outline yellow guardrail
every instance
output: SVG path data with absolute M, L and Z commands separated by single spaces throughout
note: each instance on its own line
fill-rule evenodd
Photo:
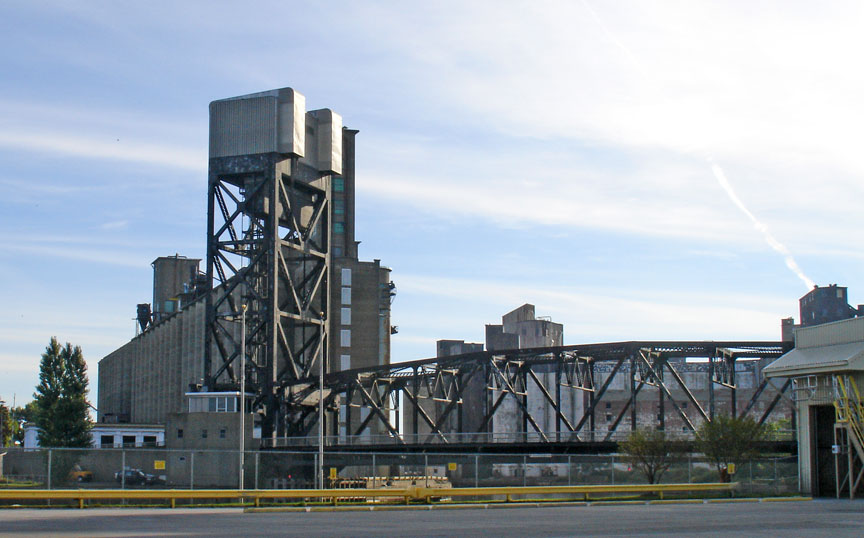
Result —
M 455 497 L 460 496 L 505 496 L 508 502 L 512 501 L 512 497 L 516 495 L 524 496 L 560 494 L 581 495 L 584 500 L 588 500 L 591 494 L 657 493 L 663 500 L 664 493 L 675 492 L 700 491 L 728 491 L 737 487 L 739 483 L 687 483 L 683 484 L 648 484 L 557 486 L 496 487 L 454 488 L 449 489 L 429 488 L 416 488 L 416 498 L 424 499 L 429 503 L 430 497 L 437 496 Z
M 492 487 L 460 488 L 428 488 L 424 487 L 363 489 L 289 489 L 247 490 L 205 489 L 192 490 L 166 489 L 159 490 L 109 489 L 80 489 L 56 490 L 32 489 L 0 490 L 0 500 L 77 500 L 79 508 L 83 508 L 86 500 L 125 499 L 129 500 L 156 499 L 167 499 L 173 509 L 178 499 L 237 499 L 245 501 L 253 500 L 256 507 L 262 499 L 329 499 L 333 506 L 348 499 L 395 498 L 402 499 L 407 505 L 412 500 L 424 500 L 430 504 L 433 497 L 476 497 L 505 496 L 508 502 L 512 502 L 514 496 L 529 496 L 559 494 L 581 495 L 585 501 L 593 494 L 657 493 L 662 500 L 664 493 L 692 491 L 727 491 L 736 487 L 738 483 L 701 483 L 697 484 L 663 484 L 564 486 Z

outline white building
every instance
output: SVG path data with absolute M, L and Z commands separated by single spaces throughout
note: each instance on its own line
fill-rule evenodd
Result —
M 864 421 L 864 403 L 862 397 L 864 386 L 864 316 L 795 330 L 795 348 L 764 369 L 765 376 L 792 378 L 796 404 L 800 482 L 802 492 L 817 496 L 861 496 L 864 492 L 864 439 L 861 432 Z
M 91 446 L 95 448 L 149 447 L 164 447 L 164 426 L 156 425 L 130 424 L 110 424 L 98 423 L 90 430 L 91 438 Z M 24 448 L 32 449 L 40 447 L 38 440 L 39 427 L 29 423 L 24 425 Z

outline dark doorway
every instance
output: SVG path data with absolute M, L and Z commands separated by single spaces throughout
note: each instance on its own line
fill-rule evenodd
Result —
M 834 434 L 835 412 L 834 407 L 830 405 L 823 405 L 810 407 L 811 435 L 811 446 L 813 447 L 812 472 L 813 495 L 825 497 L 836 495 L 836 478 L 834 460 L 832 449 L 834 442 Z

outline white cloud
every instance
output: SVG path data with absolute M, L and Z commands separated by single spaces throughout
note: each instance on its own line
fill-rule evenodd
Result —
M 198 172 L 206 172 L 206 156 L 203 152 L 171 146 L 158 145 L 153 143 L 91 138 L 67 133 L 51 132 L 30 133 L 8 132 L 0 132 L 0 147 L 44 153 L 58 153 L 78 157 L 127 161 L 176 168 Z
M 8 250 L 21 254 L 51 258 L 56 258 L 86 262 L 86 263 L 103 265 L 107 264 L 139 269 L 147 266 L 154 256 L 141 251 L 131 252 L 127 249 L 109 248 L 87 248 L 79 246 L 69 246 L 41 244 L 28 244 L 19 243 L 6 245 Z
M 552 315 L 553 320 L 564 324 L 567 343 L 587 343 L 607 340 L 668 339 L 755 339 L 774 340 L 779 337 L 780 318 L 788 315 L 789 300 L 752 294 L 644 292 L 622 287 L 613 292 L 595 289 L 588 291 L 563 285 L 528 284 L 486 279 L 452 278 L 399 274 L 400 295 L 419 298 L 444 297 L 450 301 L 451 310 L 471 314 L 482 308 L 487 311 L 496 311 L 496 317 L 476 320 L 475 333 L 485 323 L 496 323 L 499 316 L 526 301 L 535 304 L 539 315 Z M 451 321 L 450 334 L 465 335 L 464 321 L 457 316 L 443 322 Z M 420 323 L 415 330 L 424 331 Z
M 428 109 L 404 112 L 452 126 L 470 124 L 519 139 L 570 140 L 597 144 L 621 157 L 636 157 L 637 165 L 651 164 L 643 158 L 690 159 L 691 165 L 668 169 L 665 181 L 643 173 L 611 178 L 611 186 L 638 198 L 635 202 L 609 199 L 598 205 L 595 184 L 587 214 L 562 216 L 566 209 L 543 204 L 543 218 L 580 227 L 624 218 L 623 228 L 633 232 L 634 211 L 644 218 L 644 233 L 686 233 L 716 239 L 735 215 L 733 205 L 706 197 L 712 178 L 703 158 L 712 154 L 730 173 L 743 200 L 778 235 L 797 239 L 791 250 L 814 247 L 837 238 L 831 214 L 846 213 L 852 226 L 864 225 L 857 209 L 864 187 L 857 132 L 864 116 L 859 96 L 864 88 L 864 75 L 854 68 L 864 37 L 858 30 L 862 20 L 860 4 L 846 2 L 815 11 L 809 4 L 680 3 L 632 2 L 624 4 L 592 4 L 607 32 L 581 3 L 539 2 L 502 8 L 493 2 L 428 6 L 415 14 L 397 11 L 369 23 L 367 38 L 406 59 L 397 65 L 397 79 L 424 72 L 412 87 Z M 437 166 L 407 168 L 381 177 L 422 185 L 425 192 L 445 178 L 477 186 L 477 175 L 462 174 L 441 142 L 428 146 L 428 154 L 442 160 Z M 529 175 L 544 157 L 514 146 L 508 164 L 518 161 L 512 173 Z M 500 154 L 487 148 L 474 148 L 476 160 L 493 167 Z M 516 192 L 516 183 L 505 179 L 494 198 Z M 561 179 L 585 184 L 586 176 L 562 169 Z M 554 189 L 551 196 L 570 195 L 571 203 L 579 204 L 581 192 Z M 740 242 L 755 232 L 735 226 L 730 235 Z M 480 206 L 480 213 L 495 216 L 502 211 Z M 542 199 L 520 192 L 530 206 Z M 634 190 L 635 180 L 641 180 L 649 193 Z M 434 171 L 416 178 L 418 169 Z M 675 184 L 691 187 L 682 193 Z

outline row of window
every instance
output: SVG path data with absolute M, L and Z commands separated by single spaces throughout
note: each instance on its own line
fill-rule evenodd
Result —
M 189 412 L 237 412 L 237 397 L 231 396 L 220 396 L 216 397 L 189 397 Z
M 157 436 L 151 436 L 147 435 L 143 436 L 142 441 L 136 441 L 136 435 L 124 435 L 120 436 L 108 435 L 100 435 L 100 447 L 104 448 L 119 447 L 153 447 L 157 445 Z M 119 442 L 116 441 L 116 437 L 122 437 Z
M 348 305 L 341 308 L 340 316 L 342 325 L 351 325 L 351 290 L 352 278 L 351 269 L 347 268 L 342 268 L 341 273 L 341 301 L 342 305 Z M 351 329 L 340 329 L 340 347 L 351 347 Z M 342 370 L 348 369 L 343 366 Z
M 227 428 L 220 428 L 219 433 L 219 438 L 223 439 L 227 437 Z M 177 432 L 177 438 L 179 439 L 184 438 L 184 429 L 178 427 Z M 201 438 L 208 438 L 208 429 L 201 429 Z

